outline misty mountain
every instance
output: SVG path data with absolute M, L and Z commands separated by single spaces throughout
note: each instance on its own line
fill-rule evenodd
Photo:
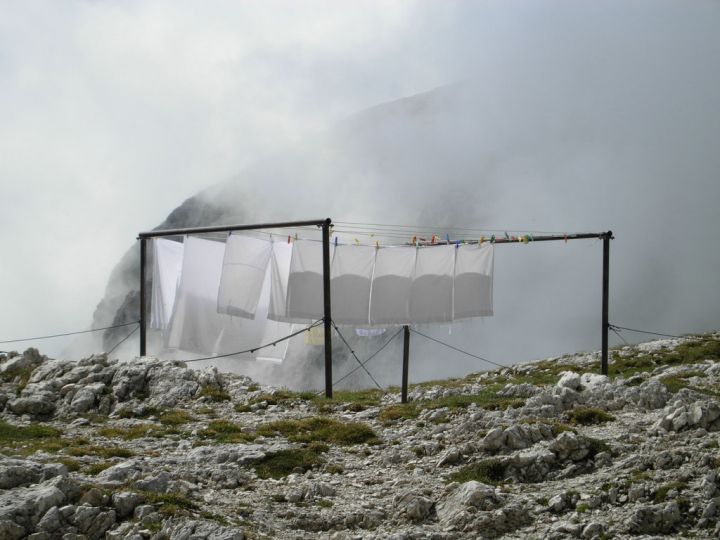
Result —
M 358 113 L 326 131 L 310 133 L 305 140 L 263 156 L 233 178 L 214 184 L 179 205 L 158 228 L 330 218 L 342 222 L 432 225 L 443 238 L 446 228 L 463 227 L 519 231 L 594 232 L 612 230 L 610 320 L 616 324 L 674 334 L 711 329 L 720 321 L 720 295 L 714 275 L 720 263 L 720 251 L 712 247 L 712 236 L 717 229 L 720 157 L 715 148 L 720 132 L 720 110 L 709 111 L 700 104 L 717 84 L 709 73 L 697 72 L 684 81 L 641 67 L 610 87 L 591 77 L 568 82 L 566 73 L 503 73 L 492 81 L 475 79 L 380 105 Z M 495 318 L 429 327 L 423 331 L 502 364 L 575 350 L 600 348 L 601 243 L 591 241 L 496 247 Z M 139 248 L 135 244 L 117 265 L 94 315 L 95 328 L 138 319 Z M 413 378 L 459 374 L 488 366 L 430 343 L 413 342 Z M 105 333 L 105 348 L 112 346 L 125 331 Z M 434 368 L 439 355 L 443 358 L 442 374 Z

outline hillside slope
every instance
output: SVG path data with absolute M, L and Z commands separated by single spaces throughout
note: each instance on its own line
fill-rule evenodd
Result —
M 412 386 L 410 404 L 400 405 L 398 392 L 338 393 L 331 402 L 315 395 L 259 386 L 246 377 L 145 358 L 121 364 L 102 355 L 75 362 L 50 360 L 34 350 L 0 357 L 0 537 L 5 538 L 191 538 L 366 538 L 370 539 L 553 538 L 637 538 L 664 535 L 716 538 L 720 532 L 720 401 L 720 333 L 652 342 L 614 350 L 610 379 L 598 374 L 598 353 L 570 355 L 481 374 Z

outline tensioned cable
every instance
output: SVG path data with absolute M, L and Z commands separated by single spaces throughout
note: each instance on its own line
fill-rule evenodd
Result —
M 331 319 L 331 323 L 342 340 L 348 348 L 355 359 L 359 365 L 363 369 L 378 388 L 383 392 L 386 392 L 382 387 L 372 375 L 369 371 L 359 359 L 355 352 L 339 330 L 336 324 Z
M 566 231 L 542 231 L 530 229 L 518 228 L 506 229 L 484 228 L 475 228 L 442 226 L 418 225 L 383 224 L 371 223 L 350 222 L 334 221 L 335 224 L 353 228 L 363 228 L 366 230 L 373 228 L 377 228 L 380 230 L 387 230 L 384 228 L 404 229 L 408 229 L 408 232 L 417 231 L 427 231 L 432 232 L 443 231 L 458 231 L 481 232 L 487 231 L 490 232 L 517 232 L 521 231 L 542 234 L 565 234 Z
M 458 348 L 454 346 L 422 333 L 410 327 L 410 331 L 449 348 L 466 355 L 486 362 L 499 367 L 504 368 L 509 367 L 479 356 L 468 352 Z
M 128 326 L 139 323 L 141 321 L 135 321 L 127 323 L 121 324 L 105 327 L 81 331 L 70 332 L 52 335 L 41 336 L 35 337 L 0 341 L 0 344 L 13 343 L 17 342 L 30 341 L 59 337 L 89 333 Z
M 249 353 L 253 353 L 256 351 L 276 345 L 291 338 L 301 334 L 323 323 L 322 319 L 319 320 L 304 328 L 272 342 L 250 349 L 229 353 L 193 359 L 181 360 L 174 360 L 187 363 L 205 360 L 209 360 L 233 356 Z
M 672 335 L 654 332 L 635 329 L 620 326 L 612 324 L 607 325 L 612 329 L 624 330 L 639 333 L 664 337 L 676 338 L 681 339 L 683 336 Z
M 124 342 L 134 333 L 140 328 L 140 327 L 139 323 L 138 325 L 113 347 L 107 352 L 108 357 L 114 350 L 115 350 Z
M 623 336 L 611 325 L 608 325 L 609 329 L 614 332 L 617 336 L 617 337 L 621 339 L 625 345 L 630 345 L 627 340 L 625 340 Z
M 361 362 L 361 365 L 355 368 L 346 374 L 342 377 L 333 382 L 333 386 L 338 384 L 346 379 L 359 370 L 367 364 L 383 350 L 402 332 L 403 328 L 401 327 L 391 338 L 376 351 L 363 362 Z M 323 394 L 322 390 L 318 395 Z

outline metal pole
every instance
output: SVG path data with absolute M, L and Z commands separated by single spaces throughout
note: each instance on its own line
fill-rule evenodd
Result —
M 401 396 L 401 403 L 407 403 L 408 401 L 407 397 L 408 391 L 409 358 L 410 335 L 409 326 L 405 324 L 404 329 L 403 356 Z
M 610 241 L 612 237 L 612 231 L 608 231 L 603 237 L 603 266 L 602 289 L 602 341 L 601 364 L 602 374 L 608 376 L 608 342 L 609 320 L 609 253 Z
M 237 225 L 226 225 L 202 227 L 159 230 L 143 232 L 139 233 L 138 238 L 147 238 L 169 236 L 181 236 L 189 234 L 198 234 L 218 232 L 227 232 L 243 230 L 268 229 L 277 228 L 292 228 L 306 226 L 314 226 L 321 227 L 329 220 L 307 220 L 303 221 L 283 222 Z
M 146 295 L 146 281 L 145 276 L 147 240 L 146 238 L 141 238 L 140 243 L 140 326 L 140 356 L 146 356 L 146 303 L 145 299 Z
M 325 371 L 325 394 L 326 398 L 332 398 L 333 393 L 332 382 L 332 345 L 331 322 L 331 299 L 330 276 L 330 239 L 329 230 L 331 223 L 330 217 L 322 225 L 323 274 L 324 326 Z

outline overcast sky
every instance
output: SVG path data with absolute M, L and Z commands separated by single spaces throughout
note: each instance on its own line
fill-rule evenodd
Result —
M 131 244 L 137 232 L 157 225 L 173 208 L 200 189 L 238 173 L 245 166 L 367 107 L 470 78 L 487 77 L 490 85 L 495 68 L 514 64 L 543 72 L 543 63 L 532 65 L 526 57 L 540 50 L 545 63 L 567 63 L 568 81 L 586 76 L 596 62 L 624 58 L 629 46 L 648 64 L 679 50 L 673 64 L 679 68 L 720 72 L 718 40 L 708 42 L 708 29 L 720 29 L 720 3 L 712 0 L 589 2 L 569 1 L 424 1 L 342 2 L 84 1 L 0 1 L 0 334 L 0 340 L 87 328 L 114 265 Z M 691 107 L 716 113 L 720 97 L 713 91 Z M 62 342 L 49 342 L 41 348 L 54 355 Z

